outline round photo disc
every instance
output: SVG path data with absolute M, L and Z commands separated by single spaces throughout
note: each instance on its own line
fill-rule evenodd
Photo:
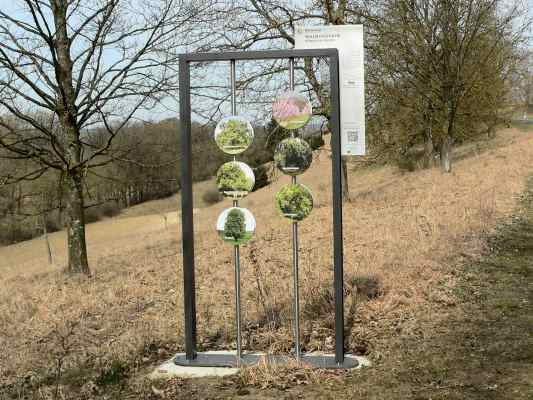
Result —
M 250 146 L 254 138 L 254 132 L 250 121 L 243 117 L 239 116 L 227 116 L 220 121 L 215 128 L 214 139 L 220 149 L 225 153 L 233 155 L 242 153 Z
M 223 211 L 218 217 L 216 227 L 218 233 L 220 237 L 224 242 L 234 245 L 240 245 L 246 243 L 252 238 L 255 231 L 256 223 L 254 216 L 248 209 L 237 207 L 232 207 Z
M 274 160 L 278 168 L 285 174 L 293 176 L 301 174 L 309 168 L 312 162 L 313 156 L 311 148 L 305 140 L 298 138 L 287 138 L 280 142 L 277 147 L 274 156 Z
M 312 108 L 311 104 L 307 98 L 292 91 L 283 94 L 274 102 L 272 107 L 273 113 L 273 117 L 280 126 L 286 129 L 292 130 L 301 128 L 308 123 L 312 115 Z
M 309 189 L 303 185 L 299 184 L 290 184 L 281 188 L 279 192 L 276 195 L 276 207 L 281 216 L 293 220 L 300 221 L 306 218 L 311 212 L 313 208 L 313 196 Z
M 225 197 L 235 199 L 243 198 L 251 192 L 255 184 L 255 177 L 252 169 L 246 163 L 235 161 L 231 161 L 224 164 L 217 170 L 216 181 L 219 192 Z

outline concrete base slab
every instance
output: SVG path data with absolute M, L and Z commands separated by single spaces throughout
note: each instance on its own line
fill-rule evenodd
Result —
M 213 377 L 222 377 L 237 374 L 240 370 L 237 366 L 236 352 L 220 351 L 211 351 L 199 353 L 194 361 L 186 361 L 185 354 L 180 353 L 157 368 L 149 377 L 154 380 L 163 379 L 169 379 L 175 377 L 190 378 Z M 365 357 L 349 355 L 345 355 L 345 362 L 340 365 L 335 364 L 333 356 L 321 353 L 309 353 L 302 356 L 302 363 L 308 366 L 319 368 L 352 369 L 357 369 L 370 366 L 370 361 Z M 273 355 L 262 353 L 246 353 L 241 360 L 241 366 L 251 366 L 265 363 L 282 365 L 284 364 L 295 363 L 295 359 L 285 355 Z
M 176 357 L 184 357 L 185 354 L 179 353 L 173 358 L 164 363 L 157 368 L 150 374 L 149 378 L 153 380 L 168 379 L 177 377 L 186 378 L 218 377 L 230 376 L 239 373 L 240 369 L 238 368 L 219 367 L 201 366 L 188 366 L 178 365 L 174 362 Z M 219 351 L 205 352 L 211 354 L 232 354 L 235 356 L 236 352 Z

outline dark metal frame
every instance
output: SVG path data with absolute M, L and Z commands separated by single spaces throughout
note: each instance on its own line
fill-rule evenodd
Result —
M 191 362 L 196 359 L 196 310 L 195 277 L 193 203 L 192 176 L 191 106 L 190 91 L 190 62 L 284 59 L 312 57 L 328 57 L 329 61 L 331 92 L 330 96 L 331 115 L 330 119 L 332 162 L 333 205 L 334 284 L 335 314 L 335 362 L 338 367 L 344 364 L 344 306 L 343 283 L 343 242 L 342 219 L 341 154 L 339 79 L 339 58 L 337 49 L 307 49 L 305 50 L 286 50 L 181 54 L 179 60 L 180 119 L 182 160 L 181 168 L 182 236 L 183 258 L 185 334 L 185 360 Z

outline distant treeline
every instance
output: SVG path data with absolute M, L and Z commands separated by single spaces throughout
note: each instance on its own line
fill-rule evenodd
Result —
M 133 124 L 123 129 L 120 136 L 114 141 L 113 161 L 98 168 L 92 168 L 87 171 L 84 190 L 85 194 L 85 218 L 87 223 L 117 215 L 122 209 L 144 202 L 171 196 L 180 190 L 180 169 L 181 149 L 178 119 L 168 119 L 157 123 L 143 123 Z M 49 170 L 37 179 L 24 181 L 0 187 L 0 245 L 10 244 L 64 228 L 66 223 L 64 213 L 66 204 L 62 187 L 63 175 L 55 170 Z M 192 127 L 193 149 L 193 180 L 197 182 L 209 179 L 215 175 L 218 168 L 231 157 L 219 150 L 212 137 L 214 129 L 212 124 L 205 125 L 194 123 Z M 265 126 L 254 126 L 255 138 L 253 144 L 238 158 L 253 167 L 256 177 L 256 189 L 268 183 L 270 168 L 266 167 L 273 158 L 274 146 L 289 133 L 276 127 L 273 122 Z M 9 176 L 11 171 L 21 172 L 27 165 L 17 159 L 3 160 L 0 166 L 0 176 Z M 323 141 L 319 127 L 304 133 L 313 148 L 321 146 Z M 105 133 L 95 130 L 86 135 L 86 139 L 96 146 L 105 139 Z

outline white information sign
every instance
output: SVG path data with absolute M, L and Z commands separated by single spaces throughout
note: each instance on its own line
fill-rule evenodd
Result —
M 365 130 L 364 70 L 363 25 L 328 25 L 321 26 L 297 27 L 295 31 L 295 49 L 304 49 L 337 48 L 339 53 L 341 130 L 341 155 L 364 155 L 366 151 Z

